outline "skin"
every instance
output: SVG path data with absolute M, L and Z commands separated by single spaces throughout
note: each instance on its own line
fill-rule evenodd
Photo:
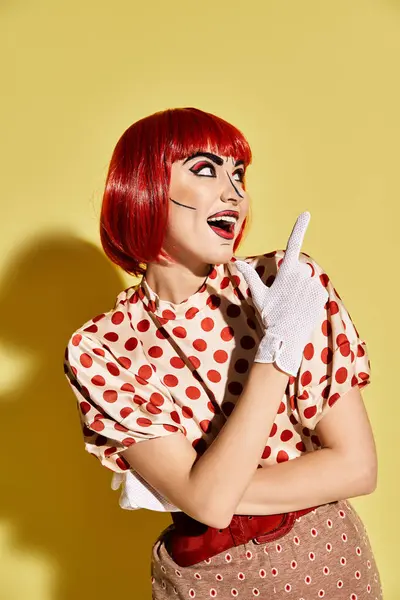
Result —
M 234 242 L 248 213 L 250 199 L 243 185 L 245 165 L 236 163 L 232 157 L 222 156 L 212 153 L 191 158 L 186 157 L 173 163 L 171 169 L 171 176 L 169 192 L 170 204 L 169 221 L 164 248 L 177 262 L 173 263 L 164 259 L 157 263 L 149 263 L 145 277 L 149 286 L 161 299 L 177 304 L 181 303 L 200 288 L 209 273 L 211 265 L 229 262 L 233 254 Z M 235 226 L 235 237 L 231 240 L 224 239 L 215 234 L 207 223 L 207 218 L 214 213 L 227 209 L 238 210 L 239 218 Z

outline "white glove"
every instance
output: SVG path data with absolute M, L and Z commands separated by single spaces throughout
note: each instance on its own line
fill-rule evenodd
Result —
M 310 339 L 314 328 L 319 321 L 325 304 L 329 296 L 328 292 L 322 285 L 318 277 L 311 277 L 312 271 L 308 264 L 299 261 L 299 256 L 303 240 L 310 218 L 310 212 L 302 212 L 297 219 L 289 239 L 283 260 L 272 285 L 268 287 L 262 281 L 256 270 L 246 262 L 237 259 L 234 264 L 243 275 L 249 287 L 254 304 L 260 314 L 262 322 L 266 330 L 260 342 L 254 361 L 262 363 L 275 363 L 284 372 L 296 376 L 300 367 L 304 348 Z
M 129 470 L 123 473 L 113 473 L 113 477 L 111 483 L 111 488 L 116 491 L 122 484 L 122 488 L 119 500 L 120 507 L 127 510 L 132 510 L 145 509 L 162 512 L 181 512 L 181 510 L 171 503 L 165 498 L 142 477 L 136 472 Z

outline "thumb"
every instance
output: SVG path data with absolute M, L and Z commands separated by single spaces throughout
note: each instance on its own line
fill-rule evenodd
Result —
M 246 262 L 241 260 L 236 260 L 234 264 L 235 264 L 236 268 L 241 272 L 245 280 L 249 287 L 252 297 L 254 303 L 260 313 L 264 307 L 266 301 L 266 297 L 268 293 L 268 288 L 263 282 L 256 270 L 250 265 Z

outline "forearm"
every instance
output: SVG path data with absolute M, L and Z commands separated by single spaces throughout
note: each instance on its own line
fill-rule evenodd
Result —
M 256 470 L 234 513 L 240 515 L 266 515 L 292 511 L 371 493 L 374 488 L 371 476 L 357 464 L 352 464 L 347 457 L 335 450 L 324 448 L 317 451 L 310 452 L 292 460 Z
M 238 399 L 234 409 L 214 440 L 193 466 L 190 476 L 191 494 L 197 501 L 203 512 L 202 522 L 212 526 L 222 528 L 228 525 L 234 510 L 252 478 L 268 438 L 269 433 L 286 389 L 289 376 L 278 369 L 272 364 L 253 363 L 244 390 Z

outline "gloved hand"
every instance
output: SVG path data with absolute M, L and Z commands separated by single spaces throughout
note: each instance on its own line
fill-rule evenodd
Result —
M 255 307 L 260 314 L 262 322 L 266 330 L 257 350 L 254 361 L 264 363 L 275 363 L 284 372 L 296 376 L 300 367 L 304 349 L 310 338 L 313 330 L 319 321 L 325 304 L 329 295 L 317 277 L 312 277 L 312 271 L 309 265 L 299 261 L 299 255 L 304 236 L 310 219 L 310 212 L 303 212 L 298 217 L 288 241 L 286 252 L 271 288 L 265 285 L 255 269 L 244 261 L 236 260 L 234 264 L 243 275 L 249 287 Z

